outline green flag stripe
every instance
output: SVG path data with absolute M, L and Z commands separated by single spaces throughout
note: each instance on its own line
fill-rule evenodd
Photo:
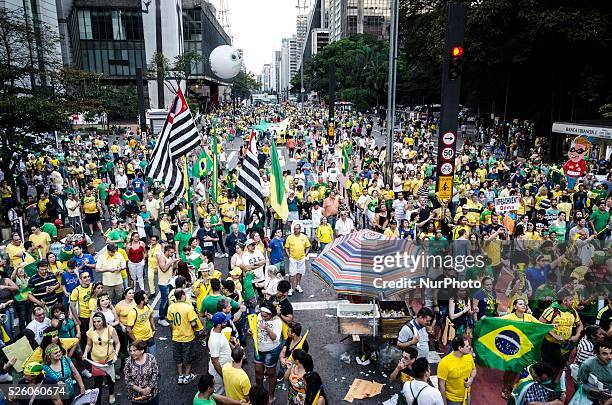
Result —
M 276 178 L 275 184 L 277 204 L 281 205 L 284 198 L 284 186 L 282 172 L 280 167 L 280 163 L 275 140 L 272 140 L 271 151 L 271 156 L 272 176 Z

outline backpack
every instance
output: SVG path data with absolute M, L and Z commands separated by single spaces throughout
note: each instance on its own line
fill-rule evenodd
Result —
M 416 396 L 414 394 L 412 390 L 411 381 L 409 384 L 409 388 L 412 395 L 413 399 L 412 405 L 419 405 L 418 401 L 418 397 L 419 397 L 421 393 L 427 386 L 426 386 L 419 390 Z

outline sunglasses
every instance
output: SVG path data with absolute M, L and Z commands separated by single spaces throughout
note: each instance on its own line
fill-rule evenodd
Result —
M 575 152 L 579 154 L 581 154 L 585 152 L 585 149 L 580 148 L 576 149 L 577 148 L 573 147 L 570 150 L 570 152 Z

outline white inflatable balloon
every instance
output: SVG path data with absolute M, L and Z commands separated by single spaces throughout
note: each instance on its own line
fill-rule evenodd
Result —
M 234 48 L 228 45 L 217 46 L 211 53 L 209 59 L 212 72 L 218 77 L 224 79 L 230 79 L 236 76 L 240 71 L 242 64 L 242 59 L 238 51 Z

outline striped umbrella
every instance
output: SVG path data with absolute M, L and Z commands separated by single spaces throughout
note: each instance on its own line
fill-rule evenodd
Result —
M 393 240 L 385 237 L 381 234 L 370 230 L 361 230 L 338 238 L 328 245 L 311 264 L 312 271 L 327 284 L 341 294 L 357 295 L 378 298 L 385 298 L 402 293 L 412 288 L 407 281 L 417 279 L 423 275 L 422 267 L 418 262 L 418 257 L 422 250 L 412 240 Z

